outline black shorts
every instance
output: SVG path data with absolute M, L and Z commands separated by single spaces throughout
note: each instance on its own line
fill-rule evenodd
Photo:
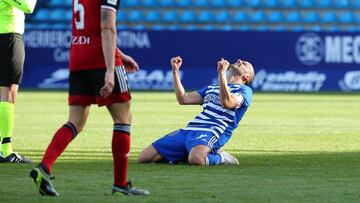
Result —
M 104 85 L 104 81 L 106 69 L 105 68 L 97 69 L 74 71 L 70 71 L 69 82 L 69 94 L 68 101 L 69 105 L 84 105 L 97 104 L 101 106 L 107 105 L 105 106 L 111 105 L 115 103 L 121 103 L 129 101 L 131 99 L 130 90 L 129 91 L 125 70 L 123 66 L 115 67 L 114 75 L 115 73 L 115 85 L 112 94 L 106 98 L 102 97 L 100 94 L 100 90 Z
M 14 33 L 8 34 L 0 34 L 0 86 L 4 86 L 8 87 L 14 84 L 20 84 L 23 72 L 23 68 L 25 56 L 24 41 L 23 43 L 22 35 Z

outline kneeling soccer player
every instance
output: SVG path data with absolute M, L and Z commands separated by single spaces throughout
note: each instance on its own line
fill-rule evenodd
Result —
M 112 147 L 114 178 L 114 183 L 112 187 L 112 193 L 115 195 L 148 195 L 149 191 L 141 189 L 133 188 L 131 183 L 127 181 L 128 158 L 130 151 L 130 139 L 131 121 L 132 115 L 130 109 L 130 104 L 131 98 L 126 76 L 125 72 L 134 72 L 138 70 L 138 65 L 133 58 L 125 54 L 116 48 L 117 41 L 116 18 L 116 13 L 119 7 L 120 0 L 93 0 L 89 1 L 81 0 L 73 0 L 72 35 L 72 42 L 70 50 L 69 103 L 69 117 L 67 122 L 56 132 L 43 157 L 39 165 L 31 170 L 30 175 L 33 179 L 40 194 L 50 196 L 57 196 L 59 195 L 53 187 L 50 176 L 54 163 L 70 143 L 82 130 L 87 120 L 89 113 L 91 104 L 97 104 L 100 106 L 106 106 L 113 120 Z
M 139 163 L 144 163 L 165 161 L 169 163 L 186 162 L 193 165 L 202 165 L 239 164 L 238 160 L 234 157 L 221 149 L 228 141 L 232 135 L 233 130 L 237 127 L 239 122 L 250 105 L 252 97 L 252 91 L 248 85 L 253 79 L 255 74 L 253 67 L 249 62 L 239 60 L 235 63 L 230 65 L 228 61 L 221 59 L 218 63 L 218 79 L 219 85 L 210 85 L 198 91 L 186 93 L 179 77 L 179 70 L 182 64 L 182 60 L 179 56 L 171 59 L 171 64 L 173 73 L 174 87 L 179 104 L 201 104 L 204 110 L 199 114 L 184 128 L 175 131 L 161 138 L 141 152 L 138 159 Z M 227 70 L 229 70 L 229 75 L 226 77 Z

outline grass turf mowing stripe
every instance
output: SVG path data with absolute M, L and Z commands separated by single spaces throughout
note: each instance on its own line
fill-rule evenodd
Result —
M 135 186 L 142 187 L 150 190 L 151 196 L 144 198 L 111 197 L 112 171 L 111 144 L 112 122 L 105 108 L 92 107 L 86 129 L 76 138 L 56 164 L 53 171 L 56 178 L 54 185 L 61 196 L 56 199 L 43 198 L 37 192 L 28 174 L 32 166 L 28 165 L 0 164 L 0 202 L 120 202 L 296 202 L 360 202 L 360 176 L 359 172 L 360 164 L 360 95 L 324 94 L 255 94 L 252 105 L 227 145 L 224 148 L 240 160 L 240 166 L 197 167 L 185 165 L 172 166 L 160 164 L 139 165 L 136 161 L 138 153 L 156 139 L 175 129 L 183 127 L 201 110 L 201 106 L 178 106 L 174 93 L 148 93 L 134 92 L 133 103 L 132 147 L 130 159 L 129 176 Z M 57 128 L 67 120 L 67 92 L 20 92 L 15 109 L 15 126 L 13 140 L 14 149 L 22 154 L 39 161 Z

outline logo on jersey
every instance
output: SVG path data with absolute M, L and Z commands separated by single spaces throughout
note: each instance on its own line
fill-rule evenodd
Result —
M 90 44 L 90 37 L 84 36 L 73 36 L 72 40 L 72 44 L 75 45 L 85 45 Z
M 340 81 L 339 80 L 339 85 L 342 90 L 345 91 L 360 91 L 360 71 L 350 71 L 346 73 L 345 72 L 344 79 Z
M 218 95 L 213 93 L 210 93 L 206 94 L 206 95 L 204 99 L 204 103 L 212 102 L 213 103 L 219 105 L 221 105 L 221 102 Z M 219 91 L 218 89 L 217 91 Z
M 305 65 L 311 66 L 316 65 L 321 62 L 324 56 L 324 43 L 322 39 L 318 34 L 312 33 L 306 33 L 302 35 L 301 35 L 297 41 L 296 44 L 296 55 L 299 61 Z

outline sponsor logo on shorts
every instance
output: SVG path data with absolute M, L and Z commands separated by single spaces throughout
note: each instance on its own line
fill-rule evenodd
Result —
M 199 136 L 195 139 L 201 139 L 205 137 L 207 137 L 207 135 L 205 134 L 203 134 Z
M 172 132 L 167 135 L 168 136 L 174 136 L 177 132 L 178 134 L 179 130 L 176 130 Z

